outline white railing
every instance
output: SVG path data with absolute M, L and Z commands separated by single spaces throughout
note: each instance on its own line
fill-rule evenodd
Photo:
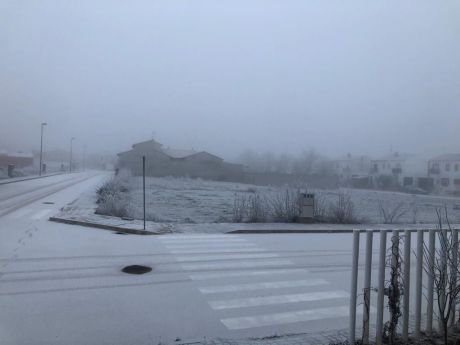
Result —
M 422 313 L 426 313 L 426 319 L 424 331 L 428 335 L 433 334 L 433 314 L 439 315 L 439 308 L 434 309 L 433 304 L 434 299 L 435 259 L 440 261 L 442 266 L 454 265 L 455 269 L 450 270 L 450 274 L 456 274 L 458 260 L 458 229 L 445 230 L 353 230 L 353 247 L 351 281 L 349 335 L 349 344 L 354 344 L 356 340 L 356 309 L 363 301 L 363 316 L 362 339 L 363 344 L 369 344 L 369 332 L 371 313 L 370 303 L 371 297 L 371 291 L 376 290 L 377 295 L 376 322 L 375 329 L 376 333 L 375 344 L 382 345 L 384 322 L 385 294 L 389 291 L 385 287 L 385 280 L 386 274 L 397 262 L 394 249 L 399 253 L 400 241 L 404 239 L 404 247 L 402 253 L 402 310 L 401 335 L 403 340 L 407 341 L 410 332 L 417 339 L 422 335 Z M 364 276 L 363 287 L 362 301 L 358 301 L 358 279 L 360 236 L 362 231 L 365 235 Z M 379 259 L 378 268 L 378 281 L 376 289 L 371 289 L 373 241 L 374 232 L 379 234 L 380 244 L 378 254 Z M 411 244 L 411 234 L 416 231 L 417 242 L 415 249 L 415 281 L 411 282 L 410 270 L 412 249 Z M 413 284 L 412 293 L 415 289 L 415 299 L 411 302 L 415 304 L 414 327 L 410 331 L 409 324 L 411 283 Z M 447 265 L 447 251 L 447 242 L 448 234 L 448 230 L 451 241 L 455 246 Z M 391 235 L 391 257 L 387 262 L 387 235 L 390 231 Z M 455 322 L 455 303 L 453 303 L 449 321 L 451 325 Z M 422 300 L 423 292 L 425 292 L 426 302 L 426 311 L 422 311 Z M 436 235 L 441 231 L 440 238 L 438 252 L 436 248 Z M 424 243 L 424 232 L 428 232 L 428 244 Z M 426 288 L 422 287 L 424 274 L 426 278 Z M 440 333 L 444 326 L 440 323 L 438 327 Z M 452 281 L 457 282 L 456 276 Z M 438 294 L 442 298 L 443 294 Z

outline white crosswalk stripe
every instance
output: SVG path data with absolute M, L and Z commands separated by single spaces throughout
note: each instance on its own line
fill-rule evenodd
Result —
M 250 291 L 268 289 L 290 288 L 295 287 L 308 287 L 322 285 L 326 285 L 329 283 L 323 279 L 312 279 L 308 280 L 281 281 L 270 282 L 250 283 L 246 284 L 228 285 L 216 286 L 202 287 L 198 289 L 204 294 L 210 294 L 231 292 L 244 291 Z
M 308 302 L 322 300 L 341 298 L 348 298 L 349 294 L 344 291 L 323 291 L 319 292 L 298 294 L 292 294 L 268 296 L 232 299 L 224 300 L 214 300 L 209 302 L 209 303 L 213 309 L 225 309 L 249 307 L 256 306 L 280 304 L 302 302 Z
M 209 280 L 222 278 L 233 277 L 240 277 L 263 276 L 270 276 L 288 274 L 304 274 L 308 273 L 308 270 L 302 269 L 272 269 L 268 270 L 249 270 L 241 271 L 223 272 L 191 274 L 190 277 L 193 280 Z
M 211 248 L 211 244 L 206 244 L 199 243 L 195 244 L 191 244 L 183 245 L 185 244 L 175 245 L 177 244 L 171 245 L 166 245 L 164 246 L 168 249 L 174 250 L 179 249 L 204 249 Z M 225 248 L 237 250 L 235 249 L 239 248 L 254 248 L 258 247 L 251 243 L 228 243 L 226 244 L 212 244 L 212 248 L 221 249 Z
M 204 239 L 198 238 L 193 238 L 195 239 L 183 240 L 174 240 L 162 239 L 162 242 L 168 244 L 192 244 L 205 243 L 203 244 L 210 243 L 220 243 L 224 244 L 231 243 L 244 243 L 247 241 L 241 238 L 202 238 Z
M 216 239 L 229 238 L 242 238 L 239 236 L 234 235 L 214 234 L 199 234 L 193 235 L 185 234 L 182 234 L 178 235 L 166 235 L 160 239 L 163 241 L 166 240 L 178 240 L 180 241 L 190 239 L 205 239 L 203 240 L 218 238 Z
M 176 260 L 180 262 L 198 261 L 215 260 L 220 260 L 251 259 L 272 258 L 276 258 L 280 256 L 275 253 L 261 253 L 251 254 L 253 253 L 245 254 L 241 254 L 235 253 L 237 254 L 205 255 L 198 255 L 180 256 L 176 256 Z
M 262 248 L 251 247 L 247 248 L 230 248 L 226 247 L 222 248 L 210 248 L 206 247 L 208 248 L 188 249 L 176 249 L 170 250 L 171 255 L 172 254 L 180 255 L 187 254 L 200 254 L 223 253 L 233 253 L 254 252 L 266 252 L 266 250 Z
M 220 269 L 243 268 L 259 267 L 270 266 L 280 266 L 293 265 L 292 261 L 284 259 L 278 260 L 269 260 L 258 262 L 247 261 L 237 262 L 225 262 L 213 263 L 191 264 L 185 264 L 181 266 L 185 270 L 199 270 Z
M 253 328 L 265 326 L 269 326 L 292 323 L 319 320 L 331 318 L 348 317 L 349 313 L 349 306 L 338 306 L 340 307 L 318 308 L 316 309 L 302 310 L 290 312 L 277 313 L 261 315 L 237 317 L 222 319 L 221 321 L 229 330 L 237 330 Z

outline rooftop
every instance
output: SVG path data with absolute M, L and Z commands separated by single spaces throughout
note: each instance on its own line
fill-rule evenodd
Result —
M 431 160 L 446 161 L 460 161 L 460 153 L 455 153 L 457 154 L 446 154 L 434 157 L 435 158 L 431 158 Z

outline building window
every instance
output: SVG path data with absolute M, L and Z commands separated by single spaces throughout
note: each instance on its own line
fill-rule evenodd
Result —
M 450 163 L 446 163 L 445 166 L 445 171 L 450 171 Z
M 449 178 L 442 178 L 441 180 L 441 184 L 444 188 L 445 187 L 449 186 Z
M 454 185 L 459 186 L 460 186 L 460 179 L 454 179 Z
M 459 165 L 457 162 L 454 167 L 454 170 L 457 171 L 459 170 Z

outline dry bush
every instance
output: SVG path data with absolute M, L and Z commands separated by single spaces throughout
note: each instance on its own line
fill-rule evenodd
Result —
M 392 224 L 398 221 L 403 215 L 407 213 L 407 209 L 404 204 L 404 202 L 400 202 L 395 205 L 391 203 L 392 204 L 384 203 L 381 199 L 378 204 L 380 214 L 382 218 L 382 222 L 385 224 Z
M 272 196 L 268 199 L 270 207 L 270 214 L 273 221 L 278 222 L 284 222 L 288 223 L 297 222 L 301 214 L 301 204 L 300 191 L 295 191 L 287 189 L 284 193 L 279 193 Z
M 346 192 L 339 192 L 337 201 L 329 204 L 328 215 L 328 221 L 332 223 L 347 224 L 354 224 L 360 222 L 356 214 L 354 204 L 350 196 Z
M 235 193 L 233 205 L 232 215 L 232 219 L 234 223 L 240 223 L 244 221 L 246 216 L 247 204 L 247 200 L 246 196 Z
M 108 195 L 103 202 L 100 202 L 95 212 L 97 214 L 112 216 L 121 217 L 125 217 L 129 216 L 129 204 L 127 201 L 112 195 Z
M 324 198 L 320 196 L 316 195 L 315 194 L 314 209 L 314 217 L 315 221 L 322 222 L 328 221 L 327 220 L 327 206 L 328 206 Z
M 248 197 L 247 208 L 247 214 L 248 222 L 255 223 L 262 223 L 267 221 L 268 211 L 268 206 L 266 200 L 260 194 L 256 193 Z
M 444 212 L 446 225 L 444 224 L 442 214 L 440 209 L 436 209 L 438 221 L 437 231 L 438 239 L 440 245 L 435 247 L 432 253 L 429 247 L 424 242 L 423 255 L 423 266 L 424 270 L 433 281 L 435 297 L 435 301 L 437 301 L 438 317 L 441 324 L 440 331 L 444 341 L 444 345 L 448 345 L 449 341 L 449 333 L 454 330 L 451 326 L 455 326 L 456 320 L 452 316 L 452 310 L 455 306 L 460 296 L 460 291 L 459 244 L 453 233 L 455 231 L 452 227 L 449 221 L 446 206 Z
M 251 195 L 235 193 L 232 211 L 232 219 L 234 223 L 249 222 L 273 222 L 294 223 L 299 221 L 301 214 L 302 207 L 301 202 L 301 194 L 300 190 L 286 189 L 287 190 L 265 194 L 255 193 Z M 348 196 L 339 195 L 339 199 L 337 204 L 327 204 L 324 198 L 320 197 L 315 197 L 314 208 L 314 219 L 318 222 L 330 222 L 353 223 L 358 222 L 354 212 L 354 206 Z
M 126 177 L 120 176 L 116 176 L 105 182 L 99 187 L 96 189 L 97 201 L 98 206 L 95 212 L 99 214 L 120 217 L 127 217 L 129 214 L 129 190 Z

